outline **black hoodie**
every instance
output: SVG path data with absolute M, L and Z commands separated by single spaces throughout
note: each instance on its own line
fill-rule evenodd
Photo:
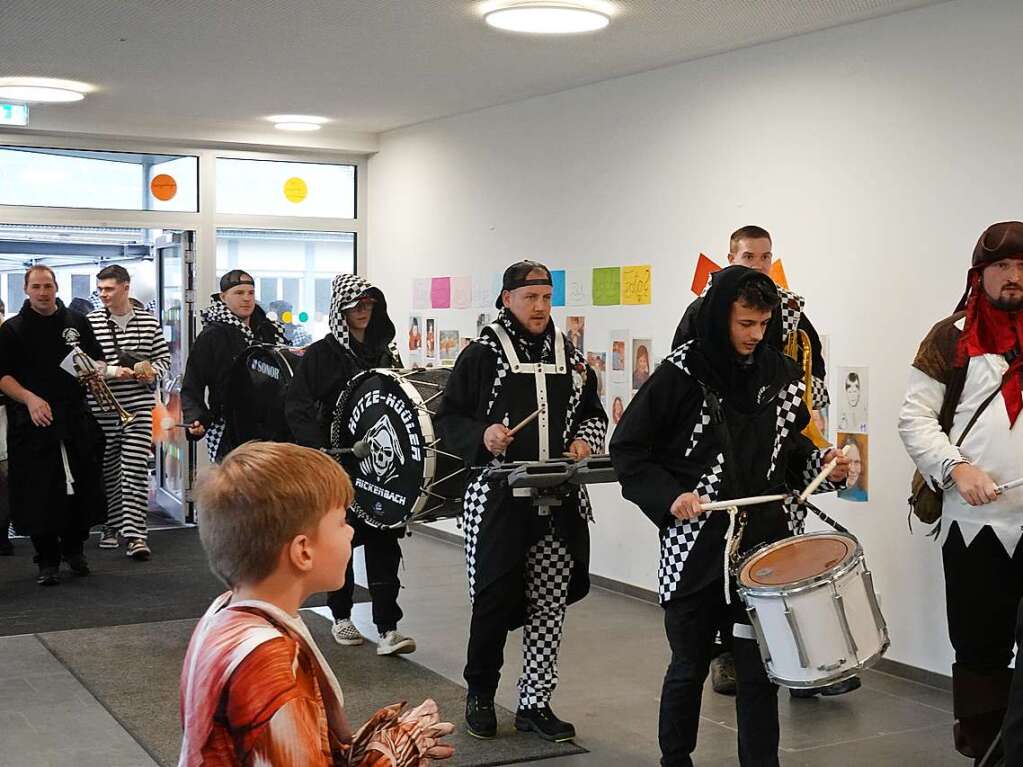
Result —
M 386 299 L 383 292 L 364 279 L 355 275 L 344 274 L 336 277 L 333 284 L 331 307 L 328 322 L 332 333 L 305 348 L 303 359 L 287 392 L 285 406 L 286 417 L 296 442 L 304 446 L 317 448 L 330 446 L 330 428 L 338 398 L 356 374 L 366 369 L 401 367 L 401 361 L 394 343 L 396 329 L 387 312 Z M 374 298 L 376 303 L 362 343 L 350 334 L 344 312 L 362 297 Z

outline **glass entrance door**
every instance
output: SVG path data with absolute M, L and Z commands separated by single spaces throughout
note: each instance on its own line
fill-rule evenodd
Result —
M 195 336 L 194 295 L 194 233 L 189 232 L 164 233 L 154 245 L 157 267 L 157 293 L 159 317 L 171 351 L 171 367 L 161 386 L 161 401 L 156 414 L 161 421 L 156 430 L 163 435 L 157 446 L 157 500 L 160 506 L 183 522 L 194 522 L 191 486 L 196 464 L 196 444 L 187 440 L 185 430 L 178 425 L 183 423 L 180 392 L 187 354 Z

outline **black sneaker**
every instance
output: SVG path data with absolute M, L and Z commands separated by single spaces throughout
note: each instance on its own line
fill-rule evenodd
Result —
M 497 722 L 493 698 L 486 699 L 469 693 L 466 700 L 465 719 L 468 733 L 476 738 L 485 739 L 491 739 L 496 736 Z
M 39 574 L 37 577 L 37 583 L 42 586 L 54 586 L 59 585 L 60 581 L 59 574 L 59 566 L 45 566 L 39 565 Z
M 543 739 L 554 742 L 560 742 L 574 739 L 576 735 L 574 726 L 557 718 L 548 706 L 534 708 L 519 708 L 516 714 L 515 727 L 521 731 L 532 731 L 538 734 Z
M 89 575 L 91 571 L 89 567 L 88 563 L 84 554 L 77 554 L 69 557 L 65 557 L 64 560 L 73 574 L 77 576 L 85 576 Z

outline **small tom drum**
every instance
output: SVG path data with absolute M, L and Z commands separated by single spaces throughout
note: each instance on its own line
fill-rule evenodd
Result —
M 745 602 L 769 677 L 776 683 L 792 688 L 821 687 L 848 679 L 877 662 L 889 647 L 888 630 L 879 606 L 870 571 L 866 567 L 863 551 L 856 538 L 849 534 L 824 532 L 797 536 L 755 549 L 740 567 L 738 591 Z
M 234 361 L 229 371 L 225 387 L 224 418 L 233 444 L 238 445 L 250 440 L 287 442 L 293 438 L 285 416 L 285 396 L 302 358 L 302 349 L 264 344 L 256 344 L 245 349 Z
M 405 370 L 374 369 L 355 376 L 339 399 L 332 422 L 331 444 L 334 449 L 351 448 L 361 441 L 368 445 L 369 455 L 360 458 L 353 454 L 340 456 L 339 460 L 352 478 L 355 494 L 352 510 L 372 526 L 382 528 L 399 528 L 411 522 L 429 522 L 460 516 L 468 472 L 460 458 L 443 450 L 433 424 L 433 417 L 451 371 L 443 368 Z

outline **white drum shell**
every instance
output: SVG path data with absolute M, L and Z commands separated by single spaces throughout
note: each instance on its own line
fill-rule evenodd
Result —
M 740 583 L 738 589 L 747 607 L 768 675 L 776 683 L 793 688 L 810 688 L 824 686 L 848 679 L 877 662 L 889 646 L 888 632 L 862 551 L 858 546 L 851 560 L 816 578 L 793 586 L 753 587 Z

